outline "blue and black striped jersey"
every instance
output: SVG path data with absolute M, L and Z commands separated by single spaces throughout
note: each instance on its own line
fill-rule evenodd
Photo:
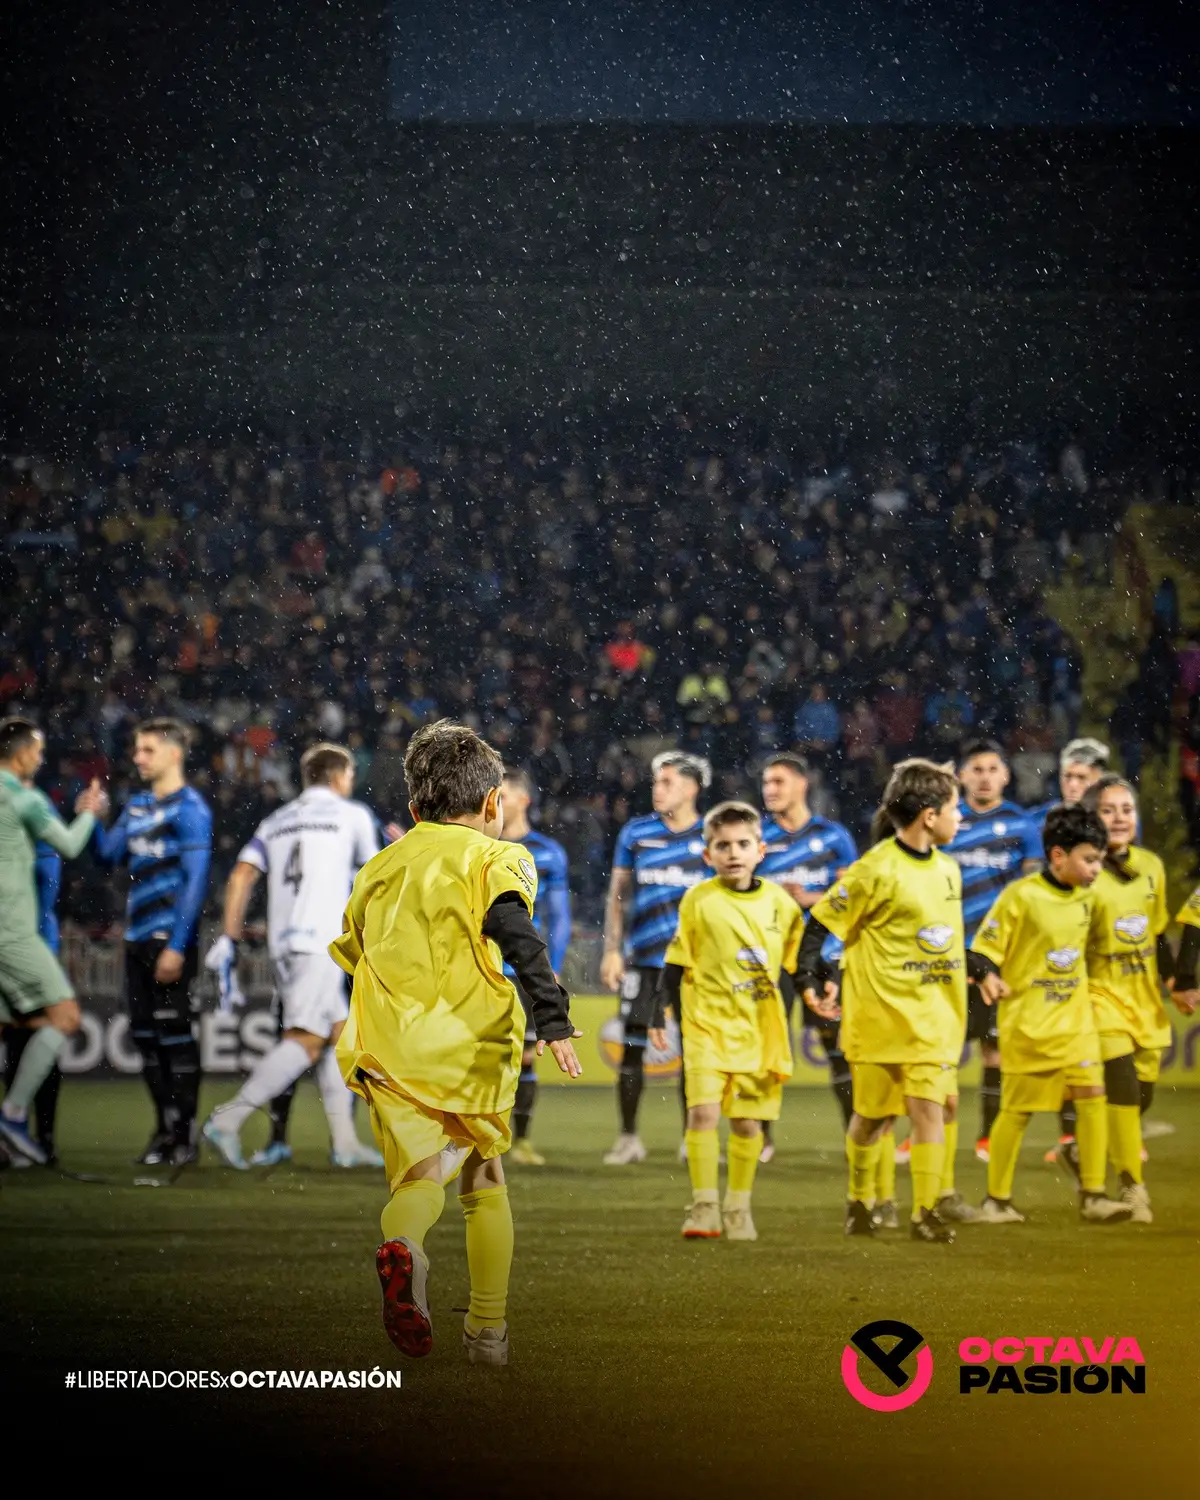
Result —
M 96 830 L 95 846 L 98 859 L 107 864 L 128 863 L 132 881 L 127 901 L 125 941 L 164 940 L 171 949 L 182 951 L 196 941 L 198 925 L 207 890 L 212 840 L 212 817 L 208 804 L 192 787 L 184 787 L 159 801 L 150 791 L 135 793 L 112 828 Z
M 523 843 L 533 858 L 538 877 L 537 892 L 533 915 L 534 927 L 546 942 L 550 964 L 556 974 L 560 974 L 571 936 L 571 921 L 567 855 L 562 845 L 552 838 L 532 828 L 519 842 Z M 511 976 L 512 970 L 505 965 L 505 973 Z
M 960 808 L 962 820 L 959 832 L 945 850 L 959 864 L 962 874 L 964 930 L 968 946 L 999 892 L 1020 875 L 1025 861 L 1042 861 L 1043 855 L 1039 827 L 1027 811 L 1008 800 L 984 812 L 976 812 L 964 801 Z
M 807 891 L 824 892 L 833 884 L 836 873 L 852 864 L 857 859 L 857 849 L 853 838 L 844 825 L 815 814 L 801 829 L 792 832 L 767 815 L 763 825 L 763 839 L 766 845 L 766 854 L 756 873 L 783 883 L 800 886 Z M 831 934 L 821 951 L 828 962 L 838 962 L 844 950 L 841 940 Z
M 613 859 L 613 870 L 627 869 L 632 872 L 633 890 L 626 904 L 625 938 L 624 949 L 627 962 L 634 966 L 662 968 L 667 948 L 677 929 L 679 904 L 687 890 L 708 878 L 711 873 L 704 861 L 703 821 L 699 820 L 683 832 L 673 832 L 659 816 L 651 815 L 631 819 L 619 832 Z

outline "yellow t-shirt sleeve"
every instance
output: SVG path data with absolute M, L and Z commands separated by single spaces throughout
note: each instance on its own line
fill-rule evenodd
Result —
M 688 891 L 681 902 L 678 915 L 677 931 L 668 946 L 664 958 L 664 963 L 688 969 L 693 968 L 694 934 L 695 917 L 694 912 L 694 901 L 690 899 L 693 892 Z
M 534 862 L 524 847 L 518 844 L 501 845 L 484 869 L 484 911 L 488 911 L 500 896 L 514 892 L 521 897 L 532 917 L 537 891 L 537 874 Z
M 839 880 L 833 884 L 811 910 L 811 915 L 838 938 L 846 941 L 876 903 L 876 882 L 874 873 L 859 861 L 850 867 Z
M 781 923 L 784 934 L 784 940 L 781 967 L 787 973 L 794 973 L 805 923 L 804 914 L 795 901 L 781 892 L 779 904 Z
M 1179 912 L 1176 919 L 1179 924 L 1200 927 L 1200 887 L 1197 887 L 1192 893 Z
M 1013 941 L 1019 921 L 1016 899 L 1006 890 L 995 901 L 983 920 L 970 946 L 972 950 L 991 960 L 1001 970 L 1012 950 Z

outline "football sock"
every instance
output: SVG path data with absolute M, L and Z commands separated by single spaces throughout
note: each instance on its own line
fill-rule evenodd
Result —
M 384 1241 L 403 1238 L 422 1249 L 426 1235 L 442 1214 L 445 1202 L 445 1190 L 441 1183 L 429 1178 L 404 1180 L 396 1189 L 381 1215 L 381 1225 Z
M 1083 1191 L 1090 1193 L 1104 1193 L 1106 1184 L 1108 1145 L 1108 1127 L 1107 1102 L 1104 1096 L 1076 1100 L 1076 1135 L 1081 1184 Z
M 293 1084 L 274 1097 L 266 1106 L 271 1124 L 271 1144 L 286 1144 L 291 1109 L 295 1094 L 295 1085 Z
M 151 1095 L 155 1111 L 156 1121 L 155 1129 L 157 1134 L 167 1133 L 174 1117 L 171 1096 L 169 1074 L 164 1067 L 160 1054 L 157 1031 L 150 1029 L 144 1029 L 136 1024 L 131 1028 L 130 1035 L 142 1059 L 142 1079 Z
M 201 1062 L 198 1044 L 188 1024 L 186 1031 L 170 1032 L 160 1037 L 159 1050 L 169 1084 L 171 1106 L 174 1122 L 174 1133 L 178 1141 L 192 1142 L 201 1080 Z
M 939 1192 L 939 1196 L 949 1195 L 955 1191 L 955 1172 L 959 1130 L 958 1120 L 944 1122 L 944 1151 Z
M 829 1040 L 824 1040 L 824 1047 L 830 1068 L 830 1084 L 843 1116 L 843 1128 L 848 1129 L 853 1112 L 853 1087 L 849 1064 L 836 1044 L 836 1034 L 832 1045 Z
M 312 1065 L 308 1052 L 300 1043 L 292 1038 L 283 1038 L 257 1064 L 234 1099 L 214 1110 L 221 1129 L 238 1131 L 255 1110 L 264 1106 L 277 1094 L 294 1083 Z
M 746 1136 L 731 1132 L 727 1140 L 726 1151 L 728 1168 L 727 1177 L 728 1194 L 744 1194 L 747 1201 L 752 1190 L 762 1142 L 761 1135 Z
M 35 1095 L 33 1104 L 37 1137 L 44 1146 L 52 1146 L 62 1074 L 56 1062 Z M 5 1091 L 11 1088 L 26 1046 L 35 1032 L 23 1027 L 9 1027 L 4 1035 L 6 1057 L 5 1068 Z
M 465 1220 L 467 1256 L 471 1291 L 465 1329 L 472 1337 L 484 1328 L 499 1328 L 504 1324 L 514 1241 L 513 1221 L 507 1186 L 503 1184 L 460 1195 Z
M 63 1033 L 48 1025 L 37 1029 L 25 1047 L 11 1087 L 7 1091 L 1 1108 L 8 1118 L 25 1119 L 34 1097 L 53 1068 L 66 1040 Z
M 537 1077 L 534 1064 L 523 1064 L 518 1081 L 512 1117 L 513 1133 L 516 1140 L 525 1139 L 528 1134 L 537 1094 Z
M 997 1067 L 985 1066 L 982 1071 L 982 1078 L 980 1090 L 981 1123 L 980 1134 L 981 1138 L 989 1138 L 993 1124 L 1000 1109 L 1001 1093 L 1001 1069 Z
M 631 1135 L 637 1133 L 637 1119 L 644 1081 L 644 1065 L 645 1038 L 625 1041 L 618 1081 L 618 1098 L 622 1133 Z
M 1063 1106 L 1060 1112 L 1060 1133 L 1065 1136 L 1075 1136 L 1077 1117 L 1076 1101 L 1070 1099 Z
M 1143 1179 L 1141 1156 L 1142 1142 L 1140 1111 L 1138 1105 L 1119 1105 L 1108 1102 L 1107 1107 L 1108 1135 L 1109 1139 L 1108 1147 L 1114 1166 L 1119 1173 L 1126 1174 L 1133 1183 L 1141 1183 Z M 1077 1107 L 1082 1101 L 1077 1101 Z
M 339 1153 L 353 1153 L 359 1145 L 353 1118 L 353 1095 L 346 1085 L 338 1064 L 334 1047 L 326 1046 L 315 1068 L 315 1075 L 330 1133 L 333 1150 Z
M 1140 1113 L 1144 1115 L 1152 1105 L 1155 1092 L 1155 1081 L 1139 1080 Z
M 989 1140 L 989 1157 L 987 1175 L 988 1195 L 1003 1200 L 1011 1198 L 1016 1166 L 1023 1137 L 1029 1122 L 1028 1114 L 1002 1109 L 994 1122 Z
M 889 1129 L 880 1137 L 875 1192 L 875 1197 L 877 1202 L 887 1202 L 895 1199 L 896 1172 L 895 1139 L 893 1131 Z
M 881 1142 L 877 1140 L 867 1145 L 858 1145 L 847 1135 L 846 1140 L 846 1151 L 849 1168 L 848 1196 L 849 1200 L 870 1203 L 874 1196 Z
M 910 1170 L 912 1181 L 913 1202 L 912 1217 L 914 1221 L 920 1220 L 923 1209 L 935 1207 L 939 1192 L 945 1153 L 944 1142 L 912 1142 L 910 1158 Z
M 705 1198 L 711 1201 L 717 1201 L 719 1174 L 719 1157 L 720 1153 L 718 1132 L 715 1127 L 708 1130 L 696 1130 L 688 1129 L 685 1133 L 688 1171 L 694 1199 L 698 1201 Z

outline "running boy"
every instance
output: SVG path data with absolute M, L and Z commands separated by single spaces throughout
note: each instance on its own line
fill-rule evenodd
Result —
M 468 727 L 440 720 L 414 734 L 404 761 L 414 829 L 367 862 L 355 879 L 342 935 L 329 946 L 334 958 L 353 978 L 350 1015 L 336 1047 L 343 1077 L 368 1105 L 392 1195 L 382 1214 L 383 1241 L 376 1254 L 386 1333 L 401 1353 L 420 1358 L 432 1349 L 424 1238 L 444 1209 L 444 1185 L 461 1172 L 460 1201 L 464 1213 L 471 1292 L 463 1339 L 471 1363 L 502 1365 L 508 1362 L 506 1307 L 514 1229 L 500 1157 L 511 1145 L 510 1115 L 515 1099 L 525 1027 L 524 1010 L 501 964 L 510 964 L 529 1000 L 539 1056 L 548 1042 L 560 1068 L 572 1078 L 580 1076 L 566 994 L 554 979 L 544 943 L 531 922 L 538 881 L 533 863 L 522 846 L 503 842 L 502 762 L 497 752 Z
M 779 1118 L 783 1082 L 793 1071 L 785 1010 L 778 983 L 780 971 L 794 968 L 803 926 L 803 911 L 781 887 L 754 874 L 766 852 L 758 813 L 747 803 L 726 802 L 712 809 L 704 820 L 704 859 L 715 875 L 687 891 L 680 904 L 678 930 L 667 949 L 658 992 L 652 1046 L 665 1045 L 663 1007 L 668 1004 L 681 1019 L 687 1112 L 686 1146 L 692 1198 L 681 1232 L 685 1238 L 719 1238 L 754 1240 L 758 1237 L 751 1213 L 751 1192 L 761 1149 L 762 1121 Z M 724 1218 L 718 1200 L 718 1120 L 722 1112 L 731 1122 Z

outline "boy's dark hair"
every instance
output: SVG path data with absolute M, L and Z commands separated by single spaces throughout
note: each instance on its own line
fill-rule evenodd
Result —
M 8 760 L 43 733 L 32 720 L 17 715 L 0 720 L 0 760 Z
M 135 735 L 148 734 L 157 735 L 178 747 L 185 756 L 190 748 L 192 737 L 191 729 L 180 720 L 169 717 L 159 717 L 143 721 L 136 726 Z
M 960 768 L 973 758 L 980 755 L 994 755 L 1007 765 L 1007 756 L 1001 744 L 994 739 L 983 737 L 967 740 L 961 747 L 957 763 Z
M 430 822 L 443 822 L 453 818 L 478 813 L 488 793 L 502 784 L 504 771 L 500 754 L 468 726 L 444 719 L 423 727 L 412 737 L 405 756 L 404 769 L 410 799 L 421 819 Z
M 531 777 L 526 771 L 519 767 L 505 766 L 503 772 L 503 779 L 519 787 L 531 798 L 535 795 L 535 788 Z
M 810 769 L 809 764 L 805 757 L 795 752 L 778 752 L 770 756 L 763 764 L 764 771 L 775 766 L 784 766 L 798 775 L 807 779 L 810 775 Z
M 346 748 L 326 741 L 316 745 L 305 751 L 300 761 L 302 787 L 329 785 L 335 776 L 354 766 L 353 757 Z
M 1102 855 L 1106 850 L 1108 841 L 1107 830 L 1096 812 L 1089 810 L 1081 804 L 1058 804 L 1049 810 L 1043 827 L 1042 842 L 1047 861 L 1052 847 L 1058 847 L 1069 853 L 1081 844 L 1092 844 Z
M 908 827 L 927 809 L 940 809 L 958 793 L 958 782 L 953 772 L 926 759 L 912 758 L 896 765 L 884 791 L 881 809 L 895 831 Z
M 737 824 L 751 825 L 761 832 L 761 816 L 751 804 L 741 801 L 731 800 L 716 805 L 706 815 L 703 822 L 703 834 L 706 845 L 719 829 Z

